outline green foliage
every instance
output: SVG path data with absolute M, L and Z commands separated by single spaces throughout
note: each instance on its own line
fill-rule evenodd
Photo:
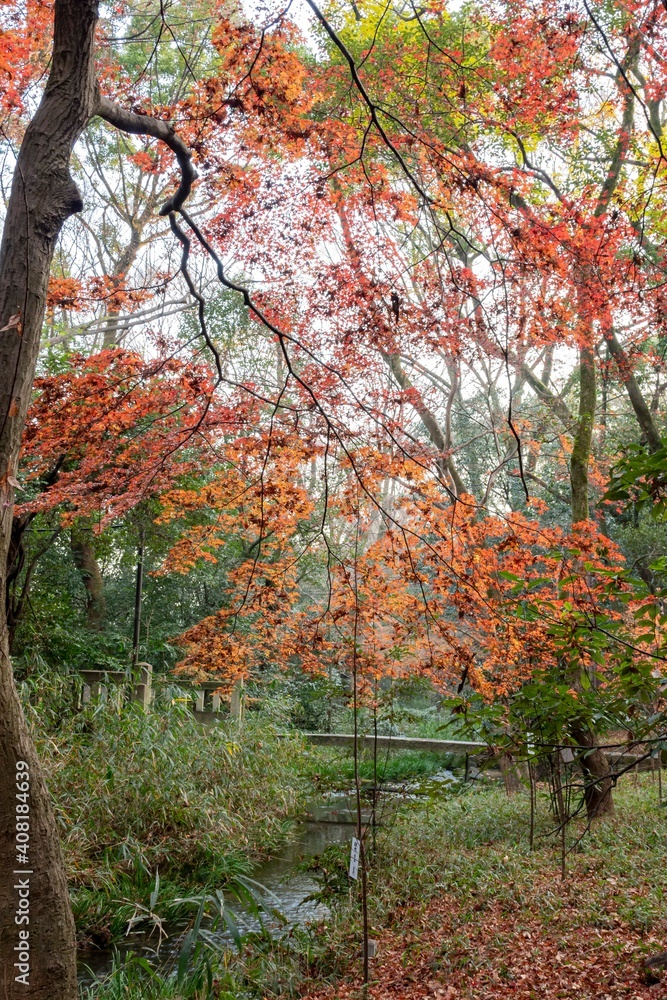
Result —
M 130 953 L 120 956 L 117 952 L 111 974 L 100 984 L 87 987 L 84 991 L 82 1000 L 112 1000 L 130 995 L 141 1000 L 158 1000 L 172 998 L 183 1000 L 206 1000 L 227 995 L 220 992 L 220 984 L 215 970 L 225 968 L 224 955 L 220 948 L 213 943 L 212 935 L 223 921 L 231 928 L 239 950 L 242 946 L 242 941 L 232 915 L 227 909 L 221 893 L 214 896 L 206 895 L 187 901 L 197 904 L 196 913 L 190 925 L 183 934 L 180 949 L 173 960 L 166 963 L 169 968 L 155 968 L 144 957 Z M 201 925 L 207 917 L 207 929 Z
M 208 969 L 204 961 L 189 973 L 186 980 L 179 983 L 175 976 L 161 974 L 153 969 L 146 959 L 135 955 L 117 957 L 112 974 L 100 985 L 85 987 L 81 994 L 81 1000 L 126 1000 L 130 997 L 134 1000 L 206 1000 L 214 995 L 208 987 Z
M 341 905 L 347 900 L 350 890 L 350 880 L 348 872 L 349 864 L 349 845 L 333 843 L 327 846 L 321 854 L 306 860 L 299 866 L 299 870 L 307 874 L 318 886 L 317 890 L 306 898 L 331 908 Z
M 627 446 L 622 460 L 613 467 L 610 483 L 604 499 L 611 501 L 621 501 L 634 504 L 640 509 L 648 507 L 653 518 L 657 521 L 664 521 L 667 516 L 667 444 L 655 452 L 647 453 L 645 446 L 633 443 Z
M 173 642 L 174 637 L 225 603 L 227 572 L 238 557 L 239 547 L 232 538 L 216 564 L 206 563 L 185 577 L 178 574 L 162 575 L 156 573 L 165 554 L 178 537 L 175 525 L 155 525 L 144 510 L 126 518 L 95 538 L 95 553 L 104 579 L 105 615 L 100 629 L 91 628 L 86 619 L 86 593 L 81 575 L 75 566 L 67 532 L 62 532 L 38 559 L 29 593 L 29 603 L 19 621 L 13 646 L 15 668 L 20 678 L 28 676 L 42 660 L 55 673 L 66 673 L 88 668 L 123 670 L 131 660 L 136 578 L 137 519 L 141 514 L 145 537 L 143 608 L 139 658 L 152 664 L 156 672 L 165 672 L 173 668 L 181 654 Z M 26 532 L 25 541 L 27 562 L 35 556 L 52 527 L 41 514 Z M 157 508 L 148 513 L 157 516 Z
M 345 700 L 345 692 L 338 675 L 333 677 L 305 675 L 299 670 L 291 670 L 286 673 L 281 670 L 272 683 L 269 690 L 266 682 L 262 685 L 264 698 L 268 698 L 272 701 L 277 697 L 283 700 L 284 708 L 284 724 L 291 728 L 295 728 L 308 732 L 321 732 L 334 731 Z

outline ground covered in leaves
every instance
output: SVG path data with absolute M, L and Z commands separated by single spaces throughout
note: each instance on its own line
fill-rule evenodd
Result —
M 635 786 L 631 778 L 617 793 L 617 818 L 594 829 L 568 856 L 566 878 L 561 880 L 558 852 L 549 833 L 551 821 L 543 801 L 535 850 L 527 848 L 527 804 L 521 797 L 508 803 L 497 790 L 415 809 L 384 834 L 370 878 L 372 937 L 377 941 L 378 955 L 371 963 L 372 983 L 366 995 L 373 1000 L 437 998 L 448 1000 L 494 1000 L 500 998 L 555 1000 L 667 1000 L 667 974 L 647 976 L 643 961 L 667 949 L 667 808 L 659 805 L 656 786 L 648 776 Z M 325 984 L 304 987 L 302 995 L 310 1000 L 350 1000 L 361 997 L 359 927 L 356 923 L 347 938 L 348 965 Z M 572 846 L 582 830 L 571 827 L 567 843 Z

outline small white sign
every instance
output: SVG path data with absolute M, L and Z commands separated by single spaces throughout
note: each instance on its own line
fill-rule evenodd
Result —
M 564 763 L 570 763 L 574 761 L 574 755 L 572 751 L 569 747 L 561 748 L 561 756 Z
M 351 849 L 349 869 L 349 877 L 355 880 L 358 880 L 358 873 L 360 857 L 361 845 L 360 840 L 353 836 L 351 844 Z

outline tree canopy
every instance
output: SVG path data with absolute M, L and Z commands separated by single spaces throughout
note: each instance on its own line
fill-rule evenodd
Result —
M 2 470 L 5 503 L 6 605 L 14 661 L 27 671 L 38 656 L 57 670 L 127 662 L 131 630 L 131 575 L 138 543 L 148 552 L 150 624 L 140 636 L 142 656 L 181 677 L 217 680 L 226 691 L 240 678 L 260 683 L 281 670 L 355 675 L 369 704 L 383 682 L 425 676 L 465 726 L 489 725 L 508 745 L 541 728 L 551 741 L 595 744 L 597 729 L 617 725 L 660 740 L 664 726 L 665 446 L 666 345 L 665 117 L 667 12 L 662 2 L 541 0 L 325 5 L 247 7 L 217 0 L 157 5 L 145 0 L 103 5 L 66 0 L 51 3 L 5 4 L 0 15 L 1 114 L 6 211 L 0 319 L 7 376 L 0 390 L 6 412 Z M 52 627 L 55 590 L 69 636 Z

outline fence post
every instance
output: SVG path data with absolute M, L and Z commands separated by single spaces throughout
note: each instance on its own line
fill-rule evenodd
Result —
M 132 701 L 140 703 L 145 711 L 149 710 L 152 693 L 152 678 L 153 668 L 151 664 L 145 663 L 139 663 L 135 665 L 142 668 L 138 679 L 133 688 Z
M 235 682 L 231 694 L 230 711 L 231 717 L 240 721 L 243 713 L 243 679 L 241 678 Z

